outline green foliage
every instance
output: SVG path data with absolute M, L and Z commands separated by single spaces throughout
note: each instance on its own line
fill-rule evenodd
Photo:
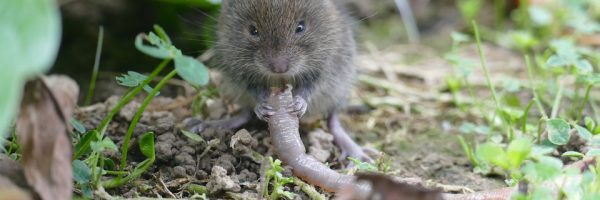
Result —
M 130 70 L 127 74 L 123 74 L 119 77 L 116 77 L 117 83 L 122 86 L 130 87 L 134 88 L 140 86 L 149 77 L 139 73 L 131 71 Z M 149 84 L 144 84 L 146 85 L 143 85 L 143 88 L 146 92 L 151 93 L 153 89 L 153 88 L 148 85 Z
M 463 150 L 473 165 L 476 172 L 487 174 L 492 173 L 506 175 L 507 183 L 514 187 L 518 182 L 528 183 L 529 190 L 528 194 L 520 194 L 513 199 L 556 199 L 556 193 L 559 199 L 594 199 L 599 197 L 600 191 L 597 166 L 593 169 L 583 172 L 566 168 L 564 160 L 576 160 L 599 156 L 600 132 L 597 123 L 600 119 L 600 114 L 597 104 L 599 100 L 594 93 L 600 82 L 600 75 L 597 71 L 600 63 L 596 53 L 591 53 L 585 43 L 578 40 L 581 35 L 600 32 L 597 28 L 597 18 L 600 14 L 597 9 L 593 15 L 593 5 L 600 3 L 588 0 L 572 1 L 551 1 L 551 7 L 544 4 L 530 4 L 522 0 L 521 7 L 512 13 L 514 26 L 512 30 L 495 30 L 486 29 L 487 38 L 497 37 L 497 43 L 517 49 L 524 54 L 529 83 L 523 84 L 513 80 L 507 80 L 501 85 L 490 80 L 485 57 L 480 41 L 481 34 L 475 24 L 474 32 L 489 90 L 493 98 L 485 99 L 474 95 L 467 78 L 472 74 L 457 69 L 466 60 L 454 52 L 457 45 L 469 42 L 466 36 L 453 35 L 454 42 L 453 49 L 444 57 L 454 66 L 455 74 L 446 79 L 448 87 L 461 110 L 480 113 L 485 120 L 483 125 L 467 122 L 463 122 L 459 129 L 461 133 L 472 137 L 459 136 L 459 141 Z M 461 101 L 461 93 L 469 92 L 473 102 Z M 524 92 L 533 97 L 528 103 L 523 100 Z M 573 150 L 572 146 L 581 140 L 585 145 Z M 465 138 L 473 139 L 485 137 L 486 142 L 480 144 L 479 140 L 469 141 Z M 555 191 L 549 191 L 548 186 L 556 187 Z M 481 127 L 488 127 L 484 132 Z
M 108 188 L 114 188 L 122 185 L 139 177 L 152 166 L 156 158 L 155 156 L 154 135 L 153 133 L 146 133 L 140 138 L 139 145 L 140 150 L 143 155 L 148 158 L 136 165 L 132 172 L 129 173 L 126 177 L 122 178 L 117 178 L 108 180 L 103 183 L 103 187 Z
M 458 0 L 457 2 L 457 6 L 466 22 L 470 22 L 471 21 L 477 17 L 483 5 L 484 1 L 482 0 Z
M 131 88 L 117 103 L 103 120 L 98 127 L 89 131 L 76 141 L 73 158 L 78 171 L 76 175 L 76 180 L 85 197 L 90 197 L 93 189 L 102 188 L 116 188 L 139 177 L 152 166 L 155 160 L 154 133 L 147 133 L 141 136 L 138 143 L 140 150 L 146 159 L 138 164 L 132 169 L 127 168 L 127 157 L 131 139 L 133 132 L 146 108 L 153 99 L 166 84 L 171 79 L 178 74 L 193 85 L 197 87 L 208 83 L 208 72 L 203 64 L 192 58 L 184 55 L 172 43 L 169 37 L 161 27 L 155 26 L 155 31 L 148 34 L 140 34 L 136 39 L 135 45 L 141 51 L 153 57 L 164 58 L 163 62 L 158 65 L 148 76 L 135 72 L 130 72 L 116 78 L 118 84 Z M 119 166 L 115 165 L 114 161 L 104 157 L 106 151 L 118 152 L 119 148 L 111 139 L 105 136 L 108 127 L 113 118 L 121 109 L 135 98 L 143 90 L 149 93 L 136 112 L 126 133 L 119 153 L 122 157 Z M 154 88 L 150 87 L 149 83 L 156 78 L 165 67 L 169 64 L 171 60 L 175 60 L 175 69 L 162 78 Z M 74 121 L 73 126 L 81 133 L 85 132 L 84 128 Z M 84 174 L 88 174 L 86 168 L 82 166 L 82 162 L 89 170 L 89 182 Z M 110 178 L 101 178 L 106 175 L 117 176 Z M 150 45 L 143 44 L 145 39 Z M 192 139 L 194 135 L 188 134 Z
M 265 183 L 264 187 L 263 196 L 268 197 L 272 200 L 276 200 L 281 198 L 279 197 L 284 197 L 288 199 L 294 199 L 295 194 L 291 192 L 284 190 L 284 186 L 295 181 L 290 177 L 284 177 L 282 174 L 283 169 L 281 166 L 281 161 L 277 159 L 278 160 L 273 160 L 273 158 L 269 156 L 269 166 L 265 173 L 264 183 Z M 268 184 L 272 184 L 272 188 L 271 192 L 269 192 Z
M 50 68 L 54 61 L 59 47 L 61 32 L 61 20 L 58 8 L 54 1 L 48 0 L 21 0 L 17 1 L 0 1 L 0 38 L 2 38 L 2 48 L 0 48 L 0 80 L 4 80 L 0 87 L 0 119 L 0 138 L 3 138 L 8 129 L 17 110 L 21 95 L 23 86 L 26 80 L 46 72 Z
M 182 134 L 193 141 L 198 142 L 205 142 L 205 140 L 199 135 L 198 134 L 183 130 L 181 130 Z
M 568 143 L 570 139 L 571 135 L 570 134 L 570 126 L 565 120 L 561 119 L 551 119 L 546 122 L 547 126 L 546 125 L 546 129 L 548 132 L 548 138 L 551 143 L 558 145 L 564 145 Z
M 70 123 L 73 128 L 79 133 L 83 133 L 87 132 L 87 131 L 83 124 L 79 121 L 74 118 L 71 118 Z
M 197 87 L 208 84 L 209 78 L 208 70 L 205 65 L 192 57 L 181 54 L 183 53 L 172 44 L 171 40 L 163 29 L 159 26 L 154 26 L 155 32 L 151 32 L 147 35 L 145 34 L 141 34 L 136 37 L 135 44 L 136 48 L 147 55 L 157 58 L 164 59 L 173 59 L 175 63 L 175 67 L 179 76 L 180 76 L 191 84 Z M 150 43 L 149 45 L 144 44 L 144 40 Z
M 593 71 L 593 68 L 590 62 L 586 59 L 582 58 L 582 56 L 576 49 L 573 42 L 569 40 L 563 40 L 556 40 L 551 43 L 552 48 L 556 51 L 556 54 L 551 56 L 546 63 L 550 67 L 565 67 L 574 66 L 577 71 L 581 73 L 589 73 Z
M 72 162 L 73 172 L 73 178 L 76 183 L 81 189 L 83 197 L 86 198 L 91 199 L 93 196 L 91 181 L 91 170 L 86 163 L 80 160 L 75 160 Z
M 349 157 L 348 156 L 348 160 L 350 160 L 354 165 L 355 172 L 356 171 L 361 171 L 372 172 L 376 172 L 378 171 L 378 167 L 374 164 L 367 162 L 363 162 L 360 160 L 355 158 Z

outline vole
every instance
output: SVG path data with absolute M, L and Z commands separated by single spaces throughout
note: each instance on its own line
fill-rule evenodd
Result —
M 266 120 L 274 111 L 265 104 L 272 87 L 281 87 L 288 83 L 294 87 L 294 110 L 300 116 L 326 116 L 329 130 L 335 141 L 342 151 L 342 160 L 349 156 L 369 161 L 369 157 L 358 144 L 350 138 L 341 125 L 337 113 L 345 106 L 356 78 L 357 68 L 354 62 L 356 51 L 352 22 L 338 3 L 332 0 L 223 0 L 220 16 L 218 19 L 217 40 L 215 45 L 216 67 L 222 74 L 223 79 L 220 85 L 221 95 L 232 99 L 247 110 L 239 115 L 227 120 L 205 123 L 197 126 L 209 126 L 235 129 L 246 123 L 250 118 L 252 111 L 261 119 Z

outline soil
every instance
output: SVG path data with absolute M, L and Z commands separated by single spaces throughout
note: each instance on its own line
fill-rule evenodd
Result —
M 366 63 L 361 71 L 362 75 L 383 80 L 393 80 L 395 85 L 407 87 L 406 93 L 387 90 L 361 81 L 355 88 L 353 102 L 364 109 L 360 112 L 347 112 L 342 115 L 343 123 L 359 143 L 382 152 L 383 158 L 390 161 L 390 174 L 404 178 L 415 178 L 425 183 L 437 183 L 451 192 L 476 191 L 505 187 L 503 180 L 497 177 L 485 177 L 474 172 L 457 139 L 458 128 L 462 122 L 477 118 L 477 114 L 461 112 L 445 96 L 449 95 L 442 82 L 443 75 L 451 72 L 449 64 L 437 56 L 433 50 L 421 47 L 417 50 L 428 59 L 419 59 L 403 57 L 396 55 L 410 55 L 416 48 L 398 47 L 383 50 L 375 54 L 365 54 L 360 57 L 360 63 Z M 263 161 L 252 155 L 254 151 L 265 156 L 272 156 L 270 141 L 265 124 L 256 120 L 239 130 L 222 130 L 208 129 L 198 133 L 204 141 L 195 141 L 181 133 L 182 122 L 192 116 L 190 94 L 182 94 L 172 97 L 158 96 L 147 109 L 135 130 L 128 162 L 130 168 L 145 159 L 137 147 L 137 137 L 147 132 L 155 132 L 156 163 L 142 177 L 118 189 L 106 191 L 112 195 L 128 198 L 146 197 L 185 198 L 200 190 L 205 191 L 210 198 L 258 198 L 262 165 Z M 339 150 L 333 143 L 333 138 L 326 130 L 322 121 L 317 120 L 313 123 L 304 125 L 302 137 L 309 153 L 337 170 L 343 170 L 349 161 L 338 161 Z M 128 105 L 118 114 L 108 129 L 108 136 L 120 146 L 130 121 L 140 104 L 142 96 Z M 102 118 L 118 99 L 115 94 L 103 102 L 79 109 L 75 116 L 89 129 L 96 127 Z M 206 120 L 225 119 L 235 114 L 234 106 L 216 96 L 206 101 L 203 112 L 197 117 Z M 499 60 L 512 55 L 506 51 L 492 47 L 487 47 L 491 54 L 500 56 L 489 56 L 492 73 L 515 77 L 522 71 L 512 65 L 499 66 Z M 403 63 L 400 70 L 392 73 L 395 79 L 387 79 L 377 63 L 381 62 L 392 63 Z M 290 184 L 286 190 L 296 193 L 296 199 L 309 199 L 300 189 Z M 463 57 L 477 59 L 473 46 L 460 50 Z M 121 155 L 113 153 L 106 155 L 117 163 Z M 284 175 L 292 176 L 288 169 Z M 214 145 L 205 152 L 210 143 Z M 473 80 L 474 84 L 483 80 Z M 378 100 L 385 103 L 372 103 Z M 419 71 L 411 70 L 419 67 Z

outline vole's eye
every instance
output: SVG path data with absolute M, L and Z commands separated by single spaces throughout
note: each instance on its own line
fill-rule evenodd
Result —
M 305 25 L 304 21 L 300 21 L 302 22 L 299 22 L 298 26 L 297 26 L 295 31 L 296 33 L 300 33 L 304 32 L 306 28 Z
M 259 33 L 256 27 L 252 25 L 249 27 L 249 33 L 254 36 L 258 36 Z

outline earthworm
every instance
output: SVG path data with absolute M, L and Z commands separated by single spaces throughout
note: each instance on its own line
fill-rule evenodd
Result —
M 270 106 L 272 106 L 275 112 L 268 120 L 270 134 L 275 153 L 278 157 L 283 162 L 292 167 L 292 171 L 294 175 L 306 181 L 311 184 L 316 185 L 330 192 L 337 192 L 343 187 L 351 185 L 360 190 L 368 191 L 370 186 L 363 184 L 359 184 L 355 182 L 355 177 L 351 175 L 341 174 L 331 169 L 327 166 L 306 153 L 305 147 L 301 140 L 299 133 L 299 119 L 297 115 L 290 110 L 292 110 L 293 100 L 291 91 L 292 87 L 288 85 L 287 89 L 283 90 L 278 88 L 273 88 L 271 95 L 268 101 Z
M 351 187 L 355 189 L 354 194 L 362 196 L 367 195 L 372 192 L 370 184 L 356 181 L 356 177 L 350 175 L 338 173 L 306 153 L 305 147 L 299 135 L 299 119 L 296 113 L 293 113 L 293 103 L 292 88 L 289 84 L 286 89 L 277 88 L 273 88 L 268 103 L 273 109 L 274 113 L 268 120 L 270 134 L 275 153 L 281 161 L 292 167 L 292 171 L 294 175 L 306 181 L 310 184 L 318 186 L 327 191 L 335 193 L 344 188 Z M 469 194 L 442 194 L 443 199 L 452 200 L 493 200 L 508 199 L 511 195 L 512 191 L 511 187 L 497 190 L 480 192 Z

